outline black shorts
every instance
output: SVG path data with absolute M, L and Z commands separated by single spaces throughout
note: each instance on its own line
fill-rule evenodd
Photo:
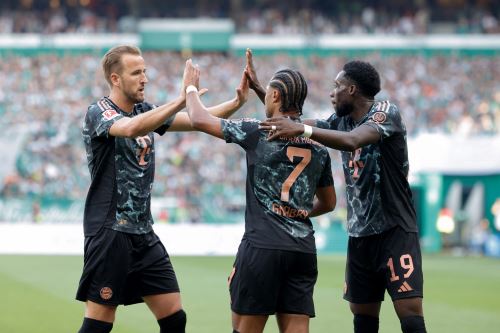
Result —
M 120 232 L 111 229 L 103 228 L 99 233 L 91 237 L 86 237 L 84 251 L 84 267 L 76 297 L 77 300 L 84 301 L 89 300 L 101 304 L 109 305 L 130 304 L 143 302 L 142 296 L 179 292 L 177 280 L 168 254 L 157 235 L 153 232 L 142 235 L 137 235 Z
M 291 251 L 257 248 L 253 247 L 248 241 L 243 240 L 239 247 L 235 262 L 229 280 L 229 286 L 231 301 L 231 308 L 233 312 L 243 315 L 271 315 L 276 313 L 303 314 L 313 317 L 315 316 L 313 297 L 314 286 L 318 276 L 316 254 L 303 253 Z
M 386 288 L 392 300 L 414 297 L 423 297 L 423 282 L 422 261 L 418 233 L 408 232 L 399 227 L 395 227 L 381 234 L 365 237 L 349 237 L 344 290 L 344 299 L 359 304 L 379 302 L 383 301 Z

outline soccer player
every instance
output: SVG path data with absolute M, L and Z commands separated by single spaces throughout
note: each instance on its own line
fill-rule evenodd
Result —
M 326 148 L 307 137 L 283 138 L 271 142 L 267 140 L 268 133 L 259 129 L 259 121 L 255 119 L 222 120 L 208 113 L 198 97 L 196 85 L 199 78 L 199 69 L 188 59 L 185 73 L 187 88 L 186 105 L 193 127 L 214 136 L 239 145 L 246 151 L 247 167 L 245 230 L 229 280 L 233 328 L 233 332 L 246 333 L 258 333 L 263 331 L 269 315 L 275 314 L 281 333 L 305 333 L 309 331 L 309 318 L 314 316 L 313 290 L 317 277 L 317 263 L 314 231 L 310 218 L 333 210 L 336 203 L 330 158 Z M 268 117 L 284 117 L 300 124 L 303 104 L 307 94 L 307 84 L 300 72 L 286 69 L 275 73 L 270 82 L 265 97 L 265 112 Z
M 387 101 L 377 101 L 373 98 L 380 90 L 380 76 L 371 64 L 360 61 L 352 61 L 345 64 L 335 79 L 331 97 L 335 112 L 327 121 L 306 121 L 309 125 L 300 124 L 281 118 L 272 118 L 262 123 L 262 129 L 274 130 L 269 139 L 274 140 L 306 134 L 316 141 L 341 152 L 346 183 L 348 218 L 347 222 L 349 237 L 345 279 L 344 298 L 350 302 L 350 308 L 354 316 L 354 332 L 378 332 L 381 303 L 386 289 L 392 299 L 403 332 L 426 332 L 422 307 L 423 287 L 422 261 L 415 212 L 410 187 L 407 179 L 409 168 L 405 127 L 397 106 Z M 246 71 L 251 87 L 262 93 L 263 89 L 258 80 L 249 54 L 249 67 Z M 322 128 L 311 128 L 311 124 Z
M 167 131 L 192 130 L 187 112 L 176 113 L 185 107 L 184 86 L 179 97 L 168 103 L 158 107 L 145 101 L 145 87 L 148 82 L 145 62 L 138 48 L 130 46 L 117 46 L 106 53 L 102 60 L 103 71 L 110 88 L 110 94 L 89 106 L 83 125 L 83 135 L 91 178 L 91 182 L 86 201 L 84 215 L 84 266 L 76 298 L 86 303 L 85 316 L 79 333 L 103 333 L 111 331 L 118 305 L 145 302 L 156 318 L 162 333 L 185 332 L 186 315 L 182 307 L 178 283 L 168 254 L 152 227 L 153 221 L 150 209 L 150 204 L 155 165 L 154 132 L 162 135 Z M 210 109 L 216 116 L 227 117 L 245 103 L 249 90 L 241 84 L 234 99 Z M 242 74 L 242 84 L 246 80 Z

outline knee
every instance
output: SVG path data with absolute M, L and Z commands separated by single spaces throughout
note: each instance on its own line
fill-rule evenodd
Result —
M 426 333 L 424 318 L 423 316 L 408 316 L 400 319 L 402 332 L 405 333 Z
M 187 320 L 187 317 L 185 311 L 181 309 L 173 314 L 158 320 L 158 323 L 160 327 L 160 333 L 185 333 L 185 329 Z
M 377 333 L 379 329 L 379 319 L 380 318 L 362 314 L 356 314 L 355 313 L 353 322 L 354 326 L 354 331 L 355 333 L 359 332 L 368 333 Z

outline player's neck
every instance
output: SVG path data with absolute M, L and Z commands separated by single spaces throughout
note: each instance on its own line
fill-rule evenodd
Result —
M 290 111 L 284 112 L 278 111 L 274 113 L 273 117 L 282 117 L 289 118 L 293 120 L 301 119 L 300 118 L 300 113 L 296 111 Z
M 355 103 L 353 112 L 349 116 L 356 122 L 360 121 L 364 116 L 368 113 L 372 106 L 374 101 L 372 100 L 363 99 Z
M 127 97 L 120 93 L 112 90 L 110 93 L 108 98 L 117 106 L 123 111 L 128 113 L 132 113 L 135 103 L 131 102 Z

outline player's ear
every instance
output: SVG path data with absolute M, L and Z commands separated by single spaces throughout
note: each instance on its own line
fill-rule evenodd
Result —
M 281 101 L 281 96 L 278 90 L 277 89 L 273 89 L 272 97 L 272 101 L 276 103 Z
M 119 75 L 116 73 L 114 72 L 110 74 L 110 79 L 112 86 L 119 86 L 120 84 Z
M 350 95 L 354 95 L 357 91 L 358 90 L 356 85 L 355 84 L 351 84 L 349 87 L 349 93 Z

